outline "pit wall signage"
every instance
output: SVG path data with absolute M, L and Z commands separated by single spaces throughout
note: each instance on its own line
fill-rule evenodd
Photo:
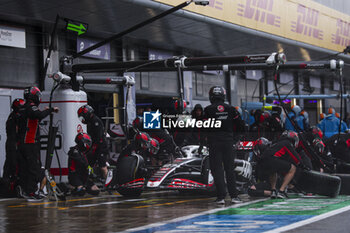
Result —
M 0 25 L 0 45 L 4 46 L 22 48 L 26 48 L 26 36 L 25 29 L 23 28 L 10 27 L 8 26 Z
M 192 4 L 184 9 L 186 10 L 230 23 L 242 26 L 264 32 L 301 42 L 328 49 L 338 51 L 343 51 L 346 46 L 350 44 L 350 16 L 310 0 L 210 0 L 210 4 L 205 7 Z M 155 1 L 175 6 L 183 2 L 183 0 L 153 0 Z

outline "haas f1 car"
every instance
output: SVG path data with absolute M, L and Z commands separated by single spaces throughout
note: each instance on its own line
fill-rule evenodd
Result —
M 161 166 L 149 166 L 142 156 L 134 153 L 129 156 L 121 156 L 116 163 L 115 167 L 111 167 L 109 170 L 105 185 L 107 189 L 117 190 L 121 195 L 129 197 L 136 197 L 140 195 L 143 190 L 157 190 L 162 189 L 171 190 L 188 191 L 207 192 L 209 193 L 215 191 L 215 184 L 209 168 L 209 158 L 207 148 L 203 148 L 203 154 L 198 153 L 199 145 L 189 145 L 191 146 L 186 146 L 181 149 L 184 157 L 178 158 Z M 248 161 L 237 159 L 235 161 L 235 166 L 234 168 L 240 178 L 248 181 L 252 176 L 252 166 Z

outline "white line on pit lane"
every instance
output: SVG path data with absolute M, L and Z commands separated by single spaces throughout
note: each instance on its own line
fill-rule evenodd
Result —
M 269 231 L 263 232 L 266 233 L 278 233 L 283 232 L 297 228 L 299 228 L 299 227 L 313 223 L 327 218 L 350 210 L 350 206 L 347 206 L 336 210 L 319 215 L 308 219 L 297 222 L 292 224 L 275 229 Z
M 24 199 L 16 198 L 8 198 L 6 199 L 0 199 L 0 202 L 7 201 L 13 200 L 11 201 L 16 200 L 22 200 Z
M 211 210 L 185 216 L 157 223 L 155 223 L 140 227 L 128 229 L 121 232 L 131 232 L 144 230 L 152 228 L 157 227 L 170 223 L 182 221 L 192 218 L 200 216 L 214 213 L 220 211 L 232 208 L 236 208 L 263 201 L 270 199 L 271 198 L 262 198 L 264 199 L 260 199 L 252 201 L 234 205 L 231 205 L 226 207 L 220 208 L 216 208 Z
M 73 206 L 70 208 L 77 207 L 79 208 L 84 207 L 91 207 L 103 205 L 109 205 L 122 203 L 129 202 L 133 202 L 147 200 L 143 198 L 144 199 L 134 199 L 119 201 L 115 201 L 105 202 L 92 204 L 80 205 Z

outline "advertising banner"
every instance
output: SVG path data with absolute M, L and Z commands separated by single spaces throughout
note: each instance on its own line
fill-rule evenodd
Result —
M 205 7 L 192 4 L 183 9 L 196 13 L 227 22 L 290 39 L 297 41 L 332 50 L 339 51 L 343 51 L 346 46 L 350 44 L 350 16 L 310 0 L 210 0 L 210 4 Z M 183 2 L 183 0 L 153 0 L 155 1 L 174 6 Z

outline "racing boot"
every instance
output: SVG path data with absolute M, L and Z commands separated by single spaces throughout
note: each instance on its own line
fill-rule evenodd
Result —
M 274 188 L 271 192 L 271 197 L 270 195 L 271 199 L 276 199 L 277 197 L 277 192 Z
M 215 204 L 220 205 L 224 205 L 225 204 L 225 200 L 221 198 L 217 198 L 215 201 Z
M 279 199 L 288 199 L 289 198 L 285 191 L 278 191 L 276 198 Z
M 231 203 L 233 204 L 237 204 L 242 203 L 242 201 L 237 195 L 236 197 L 232 197 L 231 199 Z

